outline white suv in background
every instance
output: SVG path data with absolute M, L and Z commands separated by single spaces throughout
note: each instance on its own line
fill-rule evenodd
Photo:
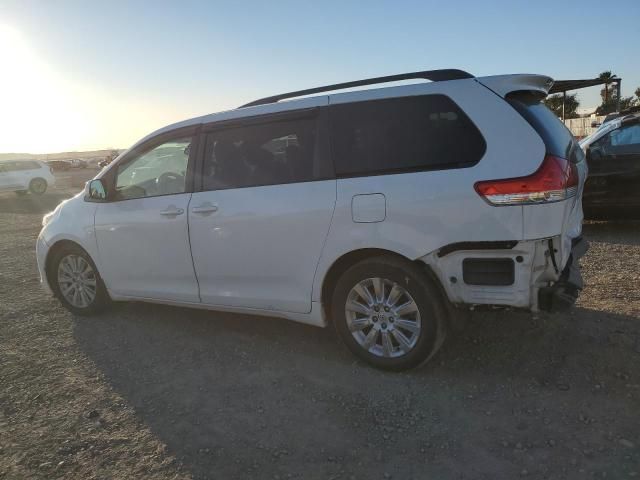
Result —
M 46 192 L 47 188 L 55 184 L 55 178 L 50 167 L 43 162 L 32 160 L 0 160 L 0 192 L 5 191 L 13 191 L 19 194 L 25 194 L 29 192 L 37 195 L 41 195 Z
M 510 75 L 476 78 L 461 70 L 437 70 L 370 79 L 300 91 L 259 100 L 234 110 L 192 119 L 161 129 L 135 144 L 88 184 L 86 191 L 63 203 L 43 219 L 44 227 L 37 241 L 37 256 L 43 284 L 74 314 L 92 314 L 111 301 L 136 300 L 280 317 L 324 327 L 331 321 L 347 346 L 360 358 L 378 367 L 397 370 L 413 367 L 430 358 L 440 345 L 455 306 L 498 305 L 533 310 L 562 308 L 573 304 L 582 285 L 577 260 L 587 248 L 581 238 L 581 194 L 587 173 L 583 153 L 563 124 L 541 102 L 554 81 L 542 75 Z M 325 92 L 410 79 L 427 79 L 433 82 L 330 94 Z

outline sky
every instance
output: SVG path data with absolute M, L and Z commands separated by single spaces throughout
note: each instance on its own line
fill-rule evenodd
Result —
M 622 78 L 623 96 L 631 95 L 639 86 L 640 0 L 618 0 L 609 3 L 595 0 L 510 0 L 332 1 L 172 1 L 0 0 L 0 152 L 52 153 L 62 151 L 127 147 L 157 128 L 187 118 L 229 109 L 263 96 L 337 82 L 412 71 L 441 68 L 460 68 L 477 76 L 510 73 L 540 73 L 559 79 L 591 78 L 608 69 Z M 599 105 L 599 87 L 578 91 L 582 107 Z

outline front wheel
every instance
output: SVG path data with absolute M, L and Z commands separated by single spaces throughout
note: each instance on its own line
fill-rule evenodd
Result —
M 433 356 L 440 345 L 447 313 L 441 294 L 430 278 L 416 264 L 393 257 L 376 257 L 359 262 L 347 270 L 338 281 L 334 290 L 332 302 L 332 316 L 336 330 L 347 347 L 357 356 L 375 367 L 392 370 L 404 370 L 418 366 Z
M 47 181 L 41 178 L 36 178 L 32 180 L 31 181 L 29 185 L 29 191 L 34 194 L 39 195 L 41 195 L 45 193 L 47 189 Z
M 83 315 L 92 315 L 103 309 L 109 302 L 108 294 L 95 265 L 87 253 L 79 247 L 73 246 L 68 246 L 55 253 L 51 263 L 49 274 L 55 295 L 67 309 L 76 314 Z

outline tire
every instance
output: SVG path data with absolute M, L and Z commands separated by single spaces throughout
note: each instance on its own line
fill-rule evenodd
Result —
M 443 342 L 447 317 L 446 301 L 437 286 L 424 271 L 411 262 L 391 256 L 379 256 L 358 262 L 344 272 L 337 282 L 333 291 L 331 302 L 332 319 L 339 336 L 345 344 L 356 356 L 376 368 L 398 371 L 413 368 L 427 362 L 437 351 Z M 382 296 L 385 300 L 380 303 L 380 291 L 385 292 Z M 354 302 L 361 304 L 353 309 Z M 377 300 L 372 297 L 377 292 Z M 415 313 L 410 311 L 415 305 Z M 362 301 L 367 296 L 369 301 Z M 365 309 L 360 308 L 366 303 Z
M 47 274 L 54 294 L 66 309 L 77 315 L 88 316 L 99 313 L 111 302 L 103 282 L 94 263 L 88 254 L 81 247 L 74 245 L 68 245 L 54 252 Z M 82 289 L 73 288 L 68 292 L 72 284 L 77 285 L 83 282 Z M 84 276 L 77 273 L 81 271 L 85 271 Z M 74 265 L 78 268 L 73 269 Z
M 41 195 L 45 193 L 47 189 L 48 185 L 45 179 L 41 178 L 35 178 L 31 180 L 29 186 L 29 190 L 32 194 Z

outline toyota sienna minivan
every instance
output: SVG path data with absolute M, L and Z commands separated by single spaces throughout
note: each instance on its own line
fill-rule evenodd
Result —
M 524 74 L 476 78 L 461 70 L 436 70 L 356 81 L 273 96 L 229 111 L 191 119 L 160 129 L 136 143 L 88 183 L 85 191 L 61 204 L 43 219 L 43 228 L 36 245 L 41 281 L 72 313 L 89 316 L 113 301 L 144 301 L 280 317 L 322 327 L 332 323 L 348 348 L 364 361 L 381 368 L 397 370 L 413 367 L 429 359 L 441 344 L 455 308 L 483 305 L 515 307 L 532 311 L 565 308 L 574 303 L 582 286 L 578 260 L 587 247 L 581 236 L 582 215 L 581 196 L 587 172 L 583 152 L 564 125 L 541 103 L 554 81 L 550 77 Z M 432 81 L 353 91 L 348 89 L 410 79 Z

